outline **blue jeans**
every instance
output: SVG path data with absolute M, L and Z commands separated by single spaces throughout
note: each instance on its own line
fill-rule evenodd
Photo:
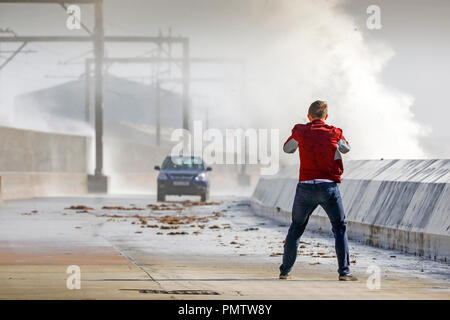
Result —
M 300 239 L 308 222 L 310 216 L 319 204 L 324 209 L 328 216 L 331 223 L 335 241 L 335 247 L 338 264 L 338 273 L 342 275 L 350 272 L 349 267 L 349 255 L 345 216 L 338 185 L 335 183 L 321 182 L 312 184 L 298 183 L 294 200 L 292 212 L 292 221 L 285 242 L 283 260 L 280 270 L 281 274 L 286 274 L 290 272 L 295 262 Z

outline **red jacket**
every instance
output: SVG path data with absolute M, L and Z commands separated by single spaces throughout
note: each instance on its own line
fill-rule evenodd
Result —
M 348 143 L 344 137 L 341 129 L 328 125 L 323 120 L 314 120 L 306 124 L 296 124 L 292 130 L 292 134 L 285 143 L 283 149 L 289 153 L 295 152 L 297 146 L 299 147 L 300 159 L 300 170 L 299 181 L 304 181 L 318 179 L 327 179 L 340 183 L 343 170 L 343 164 L 340 152 L 345 153 L 350 150 Z

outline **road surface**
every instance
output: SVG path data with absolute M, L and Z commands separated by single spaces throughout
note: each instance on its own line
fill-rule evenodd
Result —
M 450 272 L 448 263 L 437 262 L 392 251 L 372 248 L 350 241 L 352 271 L 361 279 L 356 282 L 337 282 L 337 263 L 334 253 L 333 240 L 326 236 L 308 230 L 303 237 L 292 280 L 278 280 L 278 273 L 284 238 L 289 226 L 254 215 L 246 199 L 234 197 L 215 197 L 210 205 L 201 205 L 193 200 L 181 202 L 176 196 L 163 205 L 157 204 L 154 196 L 95 196 L 7 201 L 0 205 L 0 299 L 450 299 Z M 72 265 L 80 266 L 81 274 L 81 289 L 68 289 L 66 283 L 68 277 L 67 268 Z M 367 285 L 367 268 L 374 265 L 380 268 L 380 289 L 369 289 Z M 72 206 L 82 206 L 74 209 L 68 209 Z

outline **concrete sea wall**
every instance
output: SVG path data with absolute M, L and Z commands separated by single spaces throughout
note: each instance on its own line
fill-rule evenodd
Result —
M 5 172 L 86 172 L 86 138 L 81 136 L 58 134 L 18 129 L 14 128 L 0 127 L 0 171 Z
M 450 257 L 450 160 L 355 160 L 346 162 L 343 178 L 340 188 L 348 223 L 349 238 L 379 247 L 393 249 L 434 259 L 448 261 Z M 285 222 L 291 222 L 291 211 L 296 185 L 298 181 L 298 166 L 292 166 L 284 169 L 275 176 L 261 177 L 252 197 L 252 205 L 257 213 Z M 308 229 L 331 232 L 331 227 L 325 212 L 320 206 L 311 217 Z
M 5 200 L 48 196 L 55 196 L 87 193 L 86 156 L 86 138 L 81 136 L 48 133 L 4 127 L 0 127 L 0 198 Z

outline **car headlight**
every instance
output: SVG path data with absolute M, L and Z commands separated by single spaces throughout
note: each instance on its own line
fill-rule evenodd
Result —
M 165 180 L 169 178 L 168 177 L 165 173 L 161 172 L 160 172 L 158 176 L 158 180 L 159 179 Z
M 195 177 L 196 182 L 197 181 L 202 181 L 206 180 L 206 173 L 201 173 L 199 174 Z

